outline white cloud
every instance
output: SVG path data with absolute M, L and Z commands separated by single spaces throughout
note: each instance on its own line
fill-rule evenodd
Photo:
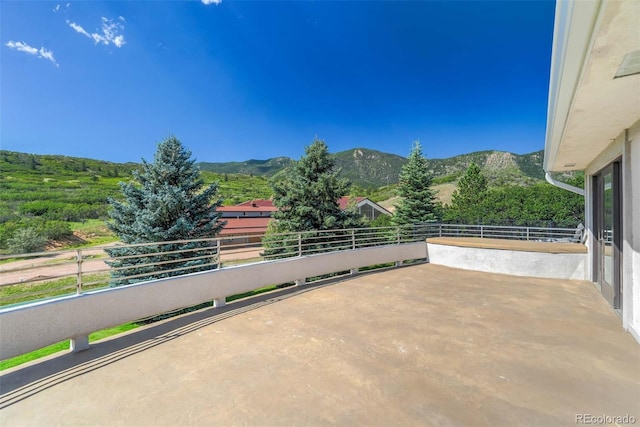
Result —
M 79 25 L 74 22 L 71 22 L 68 20 L 65 22 L 73 29 L 77 32 L 90 38 L 91 38 L 91 36 L 83 27 Z
M 30 54 L 36 54 L 38 53 L 38 49 L 28 45 L 22 42 L 16 42 L 10 41 L 5 44 L 10 48 L 15 49 L 17 49 L 16 50 Z
M 39 50 L 39 56 L 42 58 L 50 60 L 53 64 L 54 63 L 57 67 L 58 65 L 53 55 L 53 52 L 42 47 Z
M 60 4 L 56 4 L 55 8 L 53 10 L 54 12 L 58 12 L 60 8 Z
M 36 55 L 40 58 L 46 59 L 52 62 L 54 65 L 59 66 L 55 59 L 52 51 L 48 50 L 43 47 L 37 48 L 31 46 L 23 42 L 18 42 L 10 41 L 5 44 L 9 48 L 32 55 Z
M 123 46 L 126 42 L 124 35 L 120 34 L 124 29 L 124 25 L 119 22 L 115 22 L 108 18 L 102 17 L 101 33 L 96 32 L 92 33 L 87 32 L 82 26 L 74 22 L 67 20 L 67 24 L 78 33 L 94 40 L 95 44 L 101 44 L 108 45 L 112 44 L 119 48 Z M 124 17 L 118 17 L 119 21 L 125 22 Z
M 223 1 L 221 0 L 201 0 L 203 4 L 207 5 L 214 4 L 218 5 L 219 4 Z
M 124 36 L 120 35 L 117 35 L 113 40 L 113 44 L 117 47 L 119 48 L 123 46 L 126 42 L 124 39 Z

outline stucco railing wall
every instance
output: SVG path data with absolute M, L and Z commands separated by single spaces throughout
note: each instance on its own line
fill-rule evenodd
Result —
M 427 258 L 426 243 L 423 241 L 333 252 L 242 265 L 101 290 L 11 307 L 0 310 L 0 359 L 7 359 L 67 339 L 72 339 L 72 349 L 78 351 L 88 347 L 88 335 L 92 332 L 147 317 L 213 300 L 223 306 L 225 297 L 270 285 L 295 281 L 303 284 L 305 278 L 392 262 Z
M 544 278 L 579 280 L 586 280 L 586 272 L 587 253 L 551 253 L 516 250 L 457 246 L 444 244 L 435 244 L 427 242 L 429 263 L 464 269 L 484 272 Z

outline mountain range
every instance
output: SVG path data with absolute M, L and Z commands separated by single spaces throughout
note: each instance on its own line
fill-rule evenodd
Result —
M 469 165 L 473 162 L 479 165 L 491 185 L 497 186 L 507 184 L 527 185 L 544 180 L 543 161 L 543 150 L 521 155 L 508 152 L 488 150 L 441 159 L 427 159 L 428 166 L 434 177 L 436 183 L 452 182 L 462 175 Z M 364 148 L 356 148 L 335 153 L 336 163 L 342 176 L 348 179 L 355 185 L 363 187 L 378 187 L 397 183 L 400 172 L 407 159 L 401 156 Z M 201 170 L 225 174 L 240 174 L 271 177 L 276 175 L 293 163 L 293 159 L 286 157 L 275 157 L 265 160 L 249 160 L 241 162 L 225 162 L 217 163 L 201 162 L 197 164 Z
M 543 180 L 543 150 L 523 155 L 500 151 L 482 151 L 441 159 L 427 159 L 428 167 L 434 178 L 434 184 L 455 183 L 473 161 L 479 165 L 491 186 L 499 186 L 507 184 L 529 185 Z M 0 150 L 0 175 L 20 170 L 41 174 L 64 172 L 83 172 L 104 177 L 129 177 L 132 171 L 141 165 L 134 163 L 115 163 L 97 160 L 54 155 L 42 155 L 12 152 Z M 335 153 L 336 164 L 342 177 L 347 178 L 355 186 L 372 189 L 397 183 L 402 167 L 408 160 L 404 157 L 365 148 L 355 148 Z M 243 175 L 268 178 L 276 176 L 295 161 L 287 157 L 275 157 L 265 160 L 250 160 L 239 162 L 227 162 L 217 163 L 201 162 L 196 164 L 201 170 L 220 174 Z

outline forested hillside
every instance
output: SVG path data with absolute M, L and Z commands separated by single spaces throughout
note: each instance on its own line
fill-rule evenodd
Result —
M 339 170 L 342 177 L 346 178 L 355 185 L 366 188 L 374 188 L 398 182 L 398 177 L 402 167 L 406 163 L 407 159 L 401 156 L 363 148 L 356 148 L 356 149 L 339 152 L 335 154 L 336 158 L 336 165 Z
M 200 170 L 213 172 L 221 174 L 240 174 L 271 177 L 283 169 L 291 164 L 293 160 L 287 157 L 278 157 L 265 160 L 254 160 L 227 162 L 201 162 L 197 164 Z

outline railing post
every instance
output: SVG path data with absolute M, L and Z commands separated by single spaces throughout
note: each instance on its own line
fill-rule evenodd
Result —
M 88 335 L 78 335 L 80 336 L 75 336 L 70 339 L 70 350 L 75 353 L 78 352 L 89 349 L 89 344 Z
M 355 229 L 353 229 L 351 230 L 352 244 L 352 249 L 355 250 L 356 248 L 355 233 Z
M 442 237 L 442 224 L 439 224 L 439 237 Z
M 398 226 L 397 229 L 397 244 L 400 244 L 400 226 Z
M 218 260 L 217 265 L 217 269 L 220 269 L 221 267 L 222 262 L 221 257 L 221 240 L 219 239 L 216 240 L 216 244 L 217 260 Z
M 82 256 L 82 250 L 78 248 L 76 257 L 77 265 L 77 271 L 76 290 L 76 294 L 79 294 L 78 295 L 82 293 L 82 265 L 83 261 Z
M 302 254 L 302 246 L 301 233 L 298 233 L 298 256 L 301 256 Z
M 527 225 L 526 230 L 526 240 L 529 241 L 529 228 Z
M 484 238 L 484 230 L 483 225 L 480 225 L 480 237 L 483 238 Z

